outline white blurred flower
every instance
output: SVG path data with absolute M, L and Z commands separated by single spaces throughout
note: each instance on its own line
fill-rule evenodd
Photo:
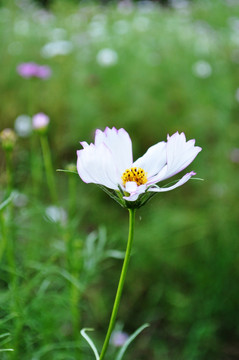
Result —
M 239 64 L 239 50 L 237 49 L 233 49 L 235 50 L 232 50 L 231 54 L 231 58 L 232 62 Z
M 54 21 L 55 17 L 53 14 L 48 11 L 44 9 L 37 9 L 39 10 L 34 9 L 33 18 L 34 21 L 41 24 L 46 25 Z
M 134 7 L 133 8 L 133 4 L 131 0 L 122 0 L 121 2 L 120 0 L 117 6 L 117 10 L 121 13 L 126 15 L 131 13 L 132 12 Z
M 170 6 L 171 6 L 176 9 L 179 10 L 183 9 L 188 8 L 189 4 L 189 1 L 185 0 L 170 0 Z
M 32 132 L 32 121 L 30 116 L 26 115 L 21 115 L 17 117 L 15 121 L 14 128 L 19 137 L 28 137 Z
M 235 97 L 236 101 L 237 100 L 238 103 L 239 101 L 239 88 L 237 88 L 236 90 Z
M 98 13 L 100 14 L 97 14 L 92 17 L 92 22 L 98 22 L 104 24 L 106 24 L 107 20 L 107 19 L 106 15 L 102 14 Z
M 239 163 L 239 148 L 235 148 L 231 150 L 230 154 L 230 158 L 231 162 L 235 163 Z
M 43 47 L 41 50 L 41 55 L 45 58 L 50 58 L 59 55 L 67 55 L 72 52 L 73 48 L 73 46 L 72 42 L 65 40 L 57 40 L 59 41 L 50 42 L 43 46 Z
M 28 21 L 24 20 L 19 20 L 21 21 L 17 21 L 14 25 L 14 30 L 15 34 L 20 35 L 27 35 L 29 32 L 29 25 Z
M 104 22 L 102 23 L 98 21 L 94 21 L 90 23 L 88 33 L 89 31 L 90 36 L 94 38 L 105 38 L 107 33 L 106 32 L 105 24 Z
M 42 113 L 36 113 L 32 118 L 32 126 L 34 130 L 39 130 L 46 129 L 48 126 L 50 120 L 48 116 L 46 114 Z
M 64 224 L 65 224 L 67 219 L 67 214 L 65 210 L 61 207 L 55 206 L 56 205 L 51 205 L 46 208 L 46 213 L 47 219 L 51 221 L 56 223 L 58 222 Z
M 141 1 L 140 1 L 137 3 L 139 11 L 142 13 L 146 13 L 145 14 L 153 12 L 155 9 L 155 3 L 154 5 L 153 1 L 145 0 Z
M 230 6 L 235 6 L 239 4 L 239 0 L 226 0 L 227 5 Z
M 106 48 L 99 51 L 96 58 L 99 65 L 104 66 L 102 67 L 107 67 L 115 65 L 118 61 L 118 55 L 116 51 L 108 48 Z
M 51 39 L 54 41 L 64 40 L 66 37 L 67 33 L 65 29 L 61 28 L 56 28 L 52 30 L 51 35 Z
M 133 26 L 136 30 L 140 32 L 144 32 L 149 28 L 150 20 L 148 18 L 144 16 L 139 16 L 141 17 L 136 17 L 133 21 Z
M 235 17 L 230 17 L 228 20 L 229 27 L 233 30 L 237 32 L 239 32 L 239 18 Z
M 234 45 L 239 46 L 239 32 L 234 31 L 234 33 L 233 31 L 230 35 L 230 42 Z
M 17 191 L 14 191 L 14 193 L 13 200 L 12 200 L 14 205 L 17 207 L 22 207 L 26 206 L 26 205 L 28 202 L 28 197 L 24 194 Z
M 127 33 L 128 31 L 129 33 L 129 25 L 128 21 L 124 20 L 118 20 L 120 21 L 116 21 L 113 26 L 115 32 L 118 34 L 122 35 Z
M 194 75 L 200 78 L 208 78 L 212 73 L 212 69 L 211 65 L 207 62 L 202 60 L 199 60 L 194 64 L 192 68 Z

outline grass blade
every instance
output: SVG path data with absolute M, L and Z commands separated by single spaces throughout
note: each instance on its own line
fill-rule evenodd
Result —
M 99 360 L 99 355 L 97 350 L 96 347 L 93 342 L 90 338 L 86 333 L 86 331 L 93 331 L 93 329 L 89 328 L 85 328 L 81 330 L 81 334 L 88 343 L 92 350 L 93 350 L 96 360 Z

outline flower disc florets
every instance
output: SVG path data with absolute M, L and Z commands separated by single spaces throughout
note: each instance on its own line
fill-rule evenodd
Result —
M 133 167 L 135 168 L 128 169 L 123 173 L 122 177 L 123 185 L 130 181 L 135 181 L 138 186 L 141 185 L 145 184 L 147 181 L 147 177 L 145 171 L 141 168 Z

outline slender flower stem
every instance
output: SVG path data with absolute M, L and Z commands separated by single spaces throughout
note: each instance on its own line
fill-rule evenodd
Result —
M 5 152 L 6 156 L 6 163 L 7 181 L 7 189 L 8 195 L 10 194 L 13 188 L 13 176 L 12 159 L 12 151 L 8 150 Z
M 52 200 L 55 203 L 57 203 L 57 196 L 55 180 L 54 176 L 52 163 L 50 150 L 47 138 L 48 137 L 44 134 L 40 136 L 42 150 L 45 168 L 46 172 L 46 176 L 49 189 Z
M 126 250 L 125 257 L 121 273 L 119 282 L 115 299 L 111 316 L 109 324 L 108 329 L 103 346 L 101 351 L 100 358 L 99 360 L 103 360 L 108 347 L 109 341 L 113 330 L 115 325 L 117 315 L 121 297 L 124 284 L 126 276 L 126 274 L 129 262 L 132 244 L 134 232 L 135 215 L 136 209 L 129 209 L 129 230 L 127 246 Z

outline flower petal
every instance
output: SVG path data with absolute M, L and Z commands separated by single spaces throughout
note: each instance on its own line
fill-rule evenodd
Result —
M 186 168 L 195 158 L 200 151 L 202 150 L 201 147 L 195 146 L 195 140 L 190 140 L 186 142 L 185 134 L 183 133 L 179 134 L 178 132 L 168 137 L 167 148 L 167 172 L 164 177 L 165 179 L 174 175 Z
M 187 143 L 184 133 L 179 134 L 178 132 L 168 137 L 167 148 L 167 165 L 163 168 L 161 172 L 152 179 L 150 179 L 149 184 L 156 183 L 163 180 L 175 175 L 180 172 L 188 166 L 194 159 L 201 150 L 201 147 L 195 146 L 195 140 L 189 140 Z
M 118 130 L 114 127 L 111 129 L 107 127 L 103 132 L 97 129 L 95 136 L 95 144 L 97 147 L 100 143 L 104 143 L 110 151 L 112 155 L 114 163 L 115 163 L 118 170 L 118 176 L 121 177 L 124 171 L 132 166 L 133 159 L 132 150 L 132 143 L 130 138 L 127 132 L 122 128 Z
M 188 173 L 181 178 L 177 183 L 169 187 L 161 188 L 157 186 L 158 187 L 152 187 L 148 189 L 148 191 L 153 192 L 164 192 L 172 190 L 182 185 L 188 181 L 193 175 L 196 175 L 196 173 L 192 171 L 189 173 Z
M 112 156 L 112 155 L 108 148 L 102 143 L 98 147 L 93 144 L 86 146 L 86 143 L 84 143 L 84 149 L 77 151 L 77 170 L 79 175 L 85 183 L 93 183 L 100 184 L 112 189 L 117 190 L 118 188 L 117 183 L 118 183 L 117 179 L 116 170 Z
M 129 196 L 124 196 L 123 198 L 128 201 L 136 201 L 138 199 L 139 195 L 145 192 L 147 187 L 146 188 L 146 184 L 142 184 L 144 185 L 137 186 L 137 188 L 135 188 L 132 192 L 131 191 Z
M 153 176 L 154 176 L 160 172 L 165 165 L 167 160 L 166 155 L 166 142 L 162 141 L 150 147 L 145 154 L 134 162 L 133 167 L 139 167 L 143 169 L 147 172 L 147 175 L 148 179 Z

